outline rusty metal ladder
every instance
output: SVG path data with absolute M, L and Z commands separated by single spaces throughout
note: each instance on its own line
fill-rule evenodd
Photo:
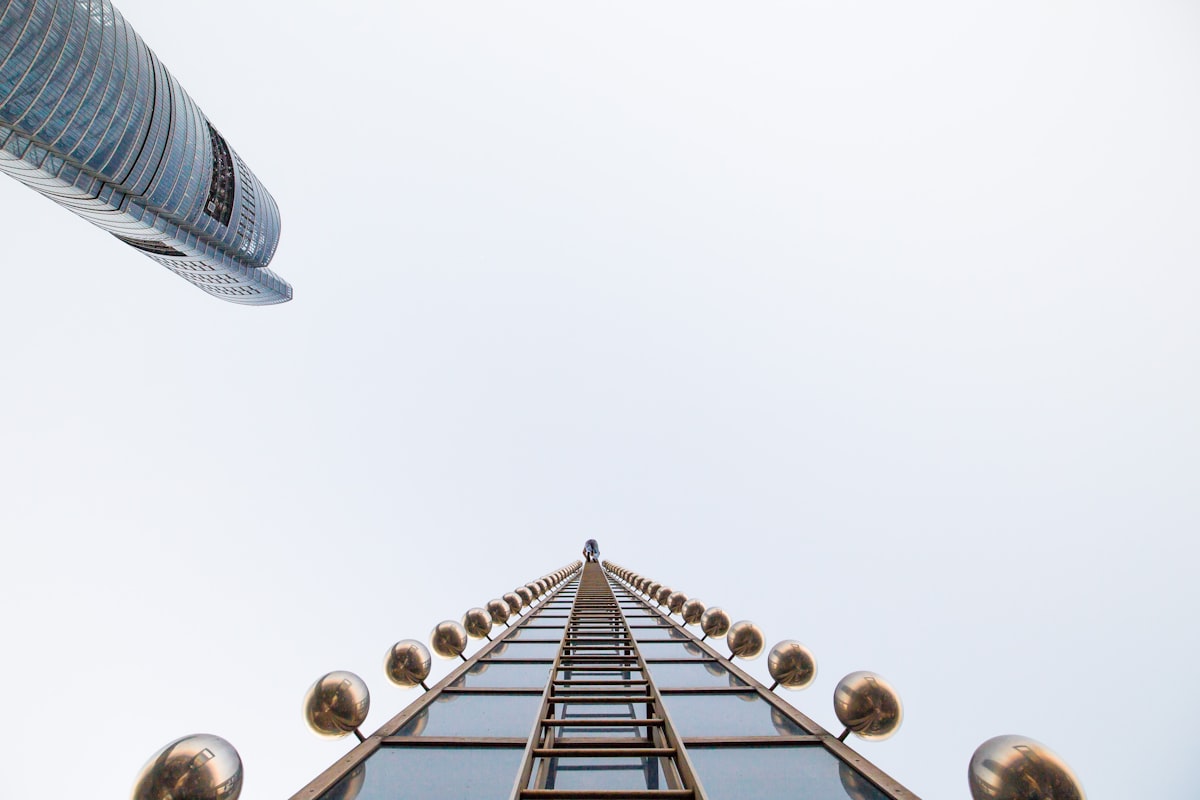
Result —
M 512 800 L 527 798 L 689 798 L 706 800 L 661 701 L 625 618 L 599 563 L 586 563 L 549 683 L 544 693 L 538 719 L 526 747 L 524 761 L 511 796 Z M 604 775 L 624 773 L 621 783 L 603 789 Z M 630 772 L 640 772 L 643 788 L 628 788 Z M 593 773 L 582 781 L 571 773 Z

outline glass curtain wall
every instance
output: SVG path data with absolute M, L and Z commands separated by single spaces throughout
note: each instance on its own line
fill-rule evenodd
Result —
M 490 643 L 296 796 L 292 800 L 398 800 L 402 798 L 468 798 L 472 800 L 508 800 L 512 798 L 689 797 L 715 800 L 793 798 L 812 800 L 915 800 L 915 796 L 740 669 L 707 642 L 703 642 L 598 564 L 589 563 Z M 583 701 L 552 700 L 559 688 L 592 692 Z M 606 645 L 595 638 L 601 630 L 619 638 Z M 545 734 L 552 725 L 557 739 L 550 745 Z M 613 697 L 594 696 L 607 689 Z

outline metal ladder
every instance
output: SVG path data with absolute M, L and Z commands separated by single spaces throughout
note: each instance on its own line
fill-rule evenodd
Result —
M 524 761 L 511 798 L 573 798 L 579 800 L 609 798 L 705 798 L 654 685 L 625 618 L 599 563 L 586 563 L 549 683 L 544 693 L 538 719 L 526 747 Z M 605 774 L 624 773 L 620 786 L 628 787 L 630 772 L 641 772 L 640 788 L 602 788 Z M 570 773 L 591 773 L 582 785 Z

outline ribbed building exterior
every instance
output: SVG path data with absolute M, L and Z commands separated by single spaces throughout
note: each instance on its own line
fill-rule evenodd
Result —
M 597 562 L 572 564 L 517 591 L 532 588 L 493 636 L 457 668 L 293 796 L 292 800 L 517 800 L 539 798 L 690 798 L 694 800 L 917 800 L 914 795 L 860 756 L 856 751 L 743 671 L 725 654 L 647 600 L 618 567 Z
M 109 0 L 0 0 L 0 170 L 95 224 L 215 297 L 237 303 L 257 305 L 285 302 L 293 297 L 291 287 L 267 268 L 278 245 L 281 219 L 274 199 Z

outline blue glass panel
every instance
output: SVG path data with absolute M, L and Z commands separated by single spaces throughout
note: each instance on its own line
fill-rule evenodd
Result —
M 710 654 L 706 653 L 703 648 L 691 642 L 669 643 L 643 643 L 639 648 L 644 658 L 649 659 L 711 658 Z
M 651 678 L 659 689 L 739 686 L 747 685 L 717 661 L 698 661 L 690 663 L 648 663 L 647 667 Z
M 687 635 L 665 624 L 652 627 L 631 628 L 635 638 L 639 642 L 645 642 L 659 640 L 672 639 L 680 641 L 690 641 Z
M 541 702 L 540 694 L 512 695 L 443 693 L 440 697 L 408 721 L 398 732 L 398 736 L 526 737 L 531 733 Z
M 544 688 L 548 681 L 552 664 L 548 662 L 539 664 L 509 663 L 495 663 L 484 660 L 477 663 L 451 685 L 456 686 L 500 688 Z
M 541 768 L 547 768 L 548 788 L 563 790 L 641 790 L 666 788 L 666 783 L 660 772 L 658 760 L 654 758 L 569 758 L 537 759 L 531 776 L 530 787 L 535 784 Z
M 523 750 L 518 747 L 477 748 L 473 747 L 400 747 L 386 746 L 377 751 L 353 772 L 323 795 L 321 800 L 439 800 L 449 798 L 464 800 L 507 800 L 521 765 Z
M 802 735 L 807 733 L 755 693 L 663 694 L 664 704 L 680 735 L 684 737 L 738 736 Z
M 552 627 L 547 623 L 543 624 L 524 626 L 518 629 L 506 638 L 506 641 L 511 641 L 522 638 L 527 639 L 536 639 L 561 638 L 563 631 L 563 627 Z
M 765 800 L 887 800 L 886 795 L 856 771 L 820 746 L 720 747 L 691 746 L 687 751 L 710 800 L 737 800 L 748 797 Z
M 552 659 L 557 655 L 559 647 L 559 641 L 545 642 L 526 642 L 518 640 L 513 642 L 506 641 L 500 644 L 490 652 L 489 656 L 493 658 L 516 659 Z

